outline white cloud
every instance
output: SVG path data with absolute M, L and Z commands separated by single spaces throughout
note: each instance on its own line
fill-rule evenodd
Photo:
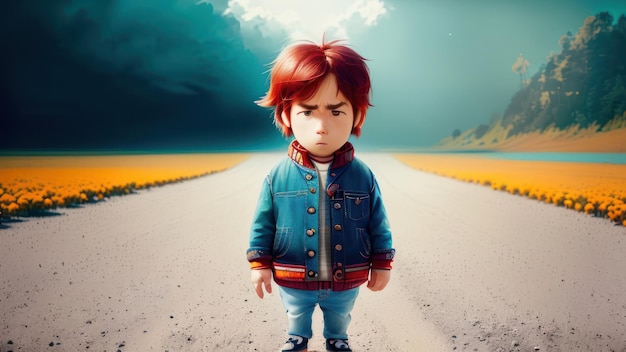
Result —
M 382 1 L 376 0 L 364 0 L 360 1 L 355 1 L 350 7 L 347 12 L 347 18 L 350 18 L 354 13 L 358 13 L 363 20 L 366 25 L 370 26 L 376 24 L 378 17 L 384 15 L 387 11 L 385 5 Z
M 327 39 L 348 39 L 348 33 L 347 26 L 349 21 L 351 25 L 355 24 L 354 18 L 359 20 L 355 22 L 364 26 L 371 26 L 376 25 L 378 19 L 387 13 L 388 6 L 381 0 L 241 0 L 229 0 L 225 15 L 231 14 L 240 20 L 242 27 L 258 28 L 266 37 L 280 32 L 287 33 L 291 40 L 307 39 L 319 42 L 324 34 Z

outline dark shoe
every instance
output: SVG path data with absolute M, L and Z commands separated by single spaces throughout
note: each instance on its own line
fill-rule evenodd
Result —
M 290 335 L 288 339 L 285 343 L 280 352 L 306 352 L 308 348 L 308 339 L 300 336 Z
M 335 352 L 339 351 L 348 352 L 352 352 L 352 351 L 349 346 L 348 341 L 349 340 L 339 339 L 327 339 L 326 342 L 326 350 L 329 352 Z

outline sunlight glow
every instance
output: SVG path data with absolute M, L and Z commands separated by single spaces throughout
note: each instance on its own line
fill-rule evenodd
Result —
M 376 25 L 378 19 L 388 12 L 388 6 L 381 0 L 355 0 L 347 1 L 325 0 L 310 1 L 306 0 L 275 0 L 271 1 L 257 0 L 229 0 L 228 9 L 224 10 L 224 15 L 232 14 L 241 21 L 243 25 L 248 25 L 256 27 L 265 35 L 270 35 L 279 31 L 283 31 L 289 34 L 290 38 L 295 40 L 304 39 L 319 41 L 324 33 L 328 37 L 348 39 L 348 23 L 369 26 Z

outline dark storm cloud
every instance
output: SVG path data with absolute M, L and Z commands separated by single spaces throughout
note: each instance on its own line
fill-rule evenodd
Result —
M 19 148 L 232 147 L 242 143 L 246 146 L 254 145 L 254 139 L 276 139 L 278 134 L 271 125 L 268 112 L 252 104 L 266 89 L 265 66 L 242 43 L 239 24 L 234 18 L 216 13 L 210 4 L 180 1 L 102 0 L 98 1 L 64 0 L 40 1 L 26 0 L 4 7 L 0 25 L 3 53 L 0 61 L 2 96 L 0 102 L 3 124 L 1 130 L 0 149 Z

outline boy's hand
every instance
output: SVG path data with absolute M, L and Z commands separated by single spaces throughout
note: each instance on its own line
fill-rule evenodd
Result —
M 252 269 L 251 272 L 251 281 L 255 289 L 256 293 L 260 298 L 264 298 L 263 285 L 268 293 L 272 293 L 272 289 L 271 284 L 272 273 L 271 269 Z
M 375 291 L 379 291 L 384 289 L 390 280 L 391 270 L 373 269 L 371 272 L 370 279 L 367 286 L 370 290 Z

